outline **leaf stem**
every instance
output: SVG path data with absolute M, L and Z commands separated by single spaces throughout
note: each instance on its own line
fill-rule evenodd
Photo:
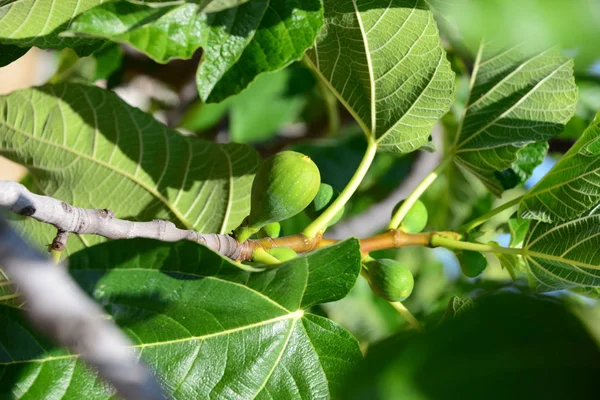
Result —
M 373 139 L 368 138 L 368 145 L 364 156 L 353 176 L 337 198 L 321 215 L 305 228 L 303 235 L 309 238 L 312 238 L 325 230 L 329 223 L 345 205 L 353 195 L 364 178 L 374 159 L 377 149 L 377 144 Z
M 436 235 L 433 235 L 430 240 L 430 247 L 442 247 L 453 250 L 467 250 L 500 254 L 522 255 L 523 248 L 507 248 L 493 245 L 459 241 Z
M 457 230 L 460 232 L 468 232 L 479 226 L 496 215 L 510 208 L 519 204 L 524 196 L 520 196 L 502 205 L 463 225 Z
M 405 217 L 414 204 L 426 190 L 444 171 L 450 164 L 453 158 L 452 155 L 444 158 L 440 164 L 429 174 L 421 182 L 406 199 L 402 205 L 397 211 L 391 220 L 388 226 L 388 229 L 398 229 L 398 228 Z
M 423 326 L 416 318 L 401 302 L 389 302 L 405 319 L 408 323 L 410 325 L 416 330 L 423 333 Z

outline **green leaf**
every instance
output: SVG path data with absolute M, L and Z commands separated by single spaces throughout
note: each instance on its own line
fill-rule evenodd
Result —
M 49 79 L 49 83 L 69 82 L 92 83 L 100 79 L 106 79 L 120 67 L 123 54 L 122 49 L 116 44 L 109 43 L 91 55 L 86 57 L 79 57 L 73 49 L 63 49 L 60 53 L 60 57 L 58 63 L 58 67 L 54 75 Z
M 239 143 L 254 143 L 267 140 L 277 135 L 277 130 L 286 124 L 295 122 L 300 116 L 308 100 L 306 93 L 314 87 L 316 83 L 313 75 L 309 70 L 299 67 L 292 68 L 290 67 L 275 73 L 261 75 L 243 92 L 229 99 L 231 103 L 230 122 L 230 133 L 232 141 Z
M 235 228 L 249 212 L 251 182 L 259 161 L 255 151 L 244 145 L 233 144 L 222 145 L 180 135 L 141 111 L 128 105 L 111 92 L 95 87 L 73 84 L 59 84 L 18 91 L 0 98 L 0 115 L 5 116 L 0 122 L 0 154 L 29 168 L 30 174 L 42 193 L 79 207 L 110 209 L 114 211 L 117 217 L 147 221 L 155 218 L 171 220 L 181 227 L 191 228 L 204 232 L 228 232 Z M 45 225 L 33 220 L 27 235 L 36 237 L 36 242 L 41 245 L 50 243 L 52 236 L 40 235 L 37 226 Z M 95 243 L 101 239 L 91 236 L 81 237 L 84 244 Z
M 228 260 L 190 241 L 172 244 L 138 239 L 105 243 L 77 253 L 71 257 L 69 271 L 76 281 L 101 304 L 134 343 L 134 349 L 156 373 L 170 399 L 210 398 L 336 398 L 347 373 L 361 357 L 357 341 L 345 330 L 329 320 L 306 312 L 313 305 L 342 298 L 349 292 L 358 277 L 361 257 L 358 240 L 352 239 L 282 264 L 278 269 L 262 273 L 243 273 Z M 109 399 L 115 393 L 100 383 L 78 358 L 39 340 L 16 310 L 0 307 L 0 358 L 0 397 L 59 398 L 67 393 L 73 398 Z
M 510 247 L 518 247 L 522 246 L 532 221 L 524 219 L 516 218 L 511 218 L 508 222 L 509 229 L 511 238 L 510 239 Z
M 320 0 L 255 0 L 239 7 L 216 14 L 214 19 L 210 21 L 211 30 L 204 47 L 204 61 L 198 69 L 197 80 L 200 96 L 205 101 L 218 102 L 231 95 L 240 92 L 261 73 L 278 70 L 301 58 L 307 49 L 313 45 L 315 39 L 323 24 L 323 8 Z
M 430 400 L 453 399 L 562 399 L 566 398 L 591 399 L 597 396 L 597 372 L 600 367 L 600 351 L 595 340 L 582 322 L 557 300 L 503 293 L 478 299 L 474 308 L 455 319 L 449 319 L 435 329 L 431 329 L 422 334 L 402 333 L 370 348 L 365 361 L 348 380 L 344 395 L 344 399 L 407 399 Z
M 250 0 L 127 0 L 133 3 L 142 4 L 150 4 L 154 6 L 162 6 L 177 5 L 187 3 L 197 3 L 201 12 L 207 13 L 211 13 L 220 11 L 240 5 L 249 1 Z
M 0 4 L 0 43 L 17 45 L 21 47 L 29 47 L 34 46 L 42 48 L 73 48 L 77 47 L 84 52 L 97 46 L 98 41 L 93 39 L 67 37 L 59 36 L 62 32 L 67 31 L 72 20 L 86 11 L 102 3 L 102 0 L 75 0 L 47 1 L 25 0 L 2 0 Z
M 203 41 L 208 32 L 206 24 L 207 16 L 199 13 L 199 4 L 189 3 L 166 7 L 153 7 L 138 5 L 125 1 L 117 1 L 103 4 L 79 16 L 70 26 L 70 32 L 85 36 L 100 38 L 128 44 L 143 52 L 156 61 L 163 63 L 176 58 L 186 59 L 191 58 L 195 51 L 203 45 Z
M 475 64 L 470 95 L 457 140 L 455 161 L 479 177 L 494 194 L 499 195 L 504 190 L 515 186 L 528 177 L 536 164 L 542 160 L 545 153 L 544 145 L 530 145 L 534 143 L 544 142 L 560 133 L 574 112 L 577 101 L 577 89 L 573 76 L 573 62 L 553 48 L 532 54 L 525 52 L 520 45 L 507 49 L 498 49 L 482 44 Z
M 71 33 L 107 39 L 128 44 L 143 52 L 158 62 L 164 63 L 174 58 L 191 58 L 197 49 L 203 47 L 203 60 L 198 69 L 197 82 L 201 99 L 206 102 L 218 102 L 245 89 L 259 74 L 278 70 L 301 58 L 307 48 L 311 46 L 323 22 L 321 0 L 256 0 L 219 12 L 206 14 L 198 2 L 189 2 L 161 7 L 155 7 L 123 1 L 106 3 L 80 16 L 71 26 Z M 214 11 L 234 2 L 211 2 L 206 8 Z
M 20 47 L 12 45 L 0 45 L 0 68 L 8 65 L 15 61 L 24 55 L 29 51 L 30 47 Z
M 358 122 L 366 134 L 376 140 L 381 149 L 400 152 L 410 152 L 426 144 L 435 123 L 448 111 L 453 100 L 454 88 L 454 75 L 441 44 L 436 24 L 430 11 L 422 0 L 378 0 L 374 1 L 356 0 L 333 0 L 325 2 L 325 25 L 312 50 L 308 52 L 311 63 Z
M 597 251 L 600 246 L 600 215 L 589 215 L 572 221 L 550 224 L 536 221 L 532 223 L 523 244 L 522 255 L 526 262 L 529 271 L 536 280 L 541 290 L 555 290 L 579 286 L 600 287 L 600 252 Z
M 457 317 L 464 313 L 469 311 L 473 309 L 476 305 L 474 301 L 470 298 L 461 298 L 457 296 L 453 296 L 448 302 L 446 310 L 444 314 L 444 319 L 452 319 Z
M 520 204 L 519 215 L 523 218 L 528 218 L 548 222 L 567 220 L 580 216 L 600 202 L 600 113 L 577 142 L 556 164 L 547 175 L 542 178 L 524 197 Z

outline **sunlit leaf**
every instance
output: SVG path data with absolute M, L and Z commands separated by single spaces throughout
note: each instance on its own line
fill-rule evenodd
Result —
M 40 48 L 93 47 L 98 43 L 96 39 L 65 37 L 59 35 L 67 30 L 72 20 L 86 11 L 102 3 L 102 0 L 63 0 L 59 1 L 15 0 L 2 0 L 0 4 L 0 43 L 17 45 L 23 47 L 35 46 Z
M 600 287 L 600 228 L 600 215 L 590 215 L 571 221 L 554 224 L 539 222 L 532 223 L 525 238 L 521 254 L 526 261 L 530 273 L 536 279 L 542 290 L 552 290 L 568 288 L 577 286 Z
M 111 92 L 95 87 L 73 84 L 60 84 L 14 92 L 0 98 L 0 114 L 5 116 L 0 123 L 0 154 L 29 168 L 30 174 L 42 193 L 79 207 L 109 209 L 118 217 L 148 221 L 154 218 L 170 219 L 181 227 L 192 228 L 204 232 L 228 232 L 235 228 L 249 212 L 251 181 L 259 160 L 253 149 L 239 144 L 222 145 L 183 136 L 160 123 L 151 116 L 126 104 Z M 27 223 L 29 236 L 36 235 L 35 242 L 41 245 L 51 243 L 52 228 L 33 220 Z M 95 243 L 100 238 L 89 236 L 80 239 L 87 243 Z
M 323 8 L 320 0 L 254 0 L 235 9 L 231 9 L 214 15 L 223 15 L 211 22 L 211 31 L 205 43 L 204 61 L 198 69 L 197 82 L 201 98 L 211 102 L 217 102 L 244 89 L 260 73 L 278 70 L 301 58 L 314 41 L 323 24 Z M 252 18 L 244 18 L 240 11 L 252 7 Z
M 577 101 L 577 89 L 573 76 L 573 62 L 555 49 L 549 49 L 533 54 L 525 52 L 519 45 L 509 49 L 500 49 L 482 44 L 474 69 L 470 96 L 464 115 L 455 149 L 457 162 L 480 178 L 492 192 L 498 195 L 504 190 L 523 182 L 542 159 L 545 152 L 544 145 L 530 145 L 534 143 L 544 142 L 560 133 L 574 112 Z
M 522 218 L 529 218 L 547 222 L 573 219 L 589 210 L 600 202 L 600 114 L 570 150 L 560 159 L 547 175 L 542 178 L 524 197 L 520 205 L 519 213 Z
M 436 24 L 424 1 L 420 0 L 378 0 L 374 1 L 354 0 L 333 0 L 325 2 L 325 25 L 312 50 L 308 52 L 310 61 L 319 73 L 329 84 L 340 100 L 359 123 L 367 135 L 377 140 L 380 148 L 388 151 L 410 152 L 426 144 L 436 121 L 447 112 L 453 99 L 454 87 L 454 76 L 440 40 Z
M 327 319 L 308 313 L 308 307 L 344 297 L 352 287 L 359 273 L 361 256 L 358 241 L 353 239 L 290 261 L 269 272 L 251 274 L 238 269 L 229 261 L 195 243 L 183 242 L 172 244 L 140 239 L 105 243 L 77 253 L 71 257 L 69 271 L 76 281 L 101 304 L 134 343 L 134 349 L 154 371 L 170 399 L 225 398 L 313 399 L 336 398 L 347 373 L 361 357 L 357 341 L 345 330 Z M 55 348 L 32 332 L 18 311 L 7 307 L 0 308 L 0 397 L 60 398 L 67 394 L 73 398 L 109 399 L 114 397 L 114 391 L 99 381 L 77 356 Z
M 106 3 L 80 16 L 70 27 L 70 31 L 75 34 L 106 39 L 128 44 L 145 53 L 156 61 L 163 63 L 175 58 L 189 59 L 199 48 L 203 48 L 203 57 L 197 73 L 197 84 L 202 101 L 218 102 L 245 89 L 259 74 L 278 70 L 301 58 L 307 48 L 311 46 L 323 22 L 322 7 L 320 0 L 255 0 L 232 8 L 223 5 L 235 3 L 230 1 L 212 2 L 204 10 L 200 2 L 171 3 L 163 7 L 156 7 L 124 1 Z M 211 12 L 205 13 L 208 8 Z

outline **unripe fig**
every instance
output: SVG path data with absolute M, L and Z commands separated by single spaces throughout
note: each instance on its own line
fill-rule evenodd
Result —
M 428 212 L 426 207 L 422 201 L 417 200 L 410 209 L 403 220 L 399 228 L 404 231 L 410 233 L 417 233 L 423 231 L 427 225 L 428 217 Z M 405 200 L 401 200 L 395 207 L 392 213 L 392 216 L 396 214 L 397 210 L 401 207 Z
M 258 233 L 258 237 L 260 238 L 264 238 L 268 237 L 273 238 L 278 238 L 280 234 L 281 229 L 281 225 L 277 222 L 273 222 L 262 227 Z
M 368 270 L 369 279 L 371 288 L 375 294 L 389 301 L 393 302 L 402 301 L 409 297 L 413 290 L 414 286 L 414 279 L 410 270 L 405 266 L 395 260 L 387 259 L 372 260 L 365 264 Z
M 297 257 L 297 253 L 292 249 L 287 247 L 273 247 L 275 248 L 268 249 L 267 252 L 279 260 L 283 262 L 288 261 Z
M 473 278 L 478 276 L 484 271 L 487 266 L 487 260 L 483 254 L 479 252 L 467 250 L 457 251 L 456 255 L 459 261 L 461 270 L 464 275 L 468 277 Z
M 330 185 L 322 182 L 316 196 L 309 206 L 305 210 L 306 214 L 313 220 L 317 218 L 336 200 L 340 193 Z M 344 206 L 334 217 L 329 223 L 328 226 L 333 225 L 339 221 L 343 215 L 344 211 Z
M 251 210 L 246 222 L 236 230 L 236 237 L 240 242 L 247 239 L 265 225 L 287 219 L 299 213 L 306 208 L 315 197 L 319 189 L 320 181 L 320 174 L 318 168 L 308 156 L 292 151 L 283 151 L 272 156 L 263 162 L 254 179 L 251 192 Z

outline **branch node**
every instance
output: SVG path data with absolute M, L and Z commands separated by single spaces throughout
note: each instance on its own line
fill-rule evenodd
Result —
M 18 214 L 23 216 L 28 217 L 32 216 L 36 211 L 35 207 L 31 206 L 25 206 L 25 207 L 18 211 Z
M 66 247 L 69 232 L 68 232 L 58 229 L 57 234 L 53 240 L 53 241 L 50 246 L 50 250 L 59 251 L 63 251 Z

